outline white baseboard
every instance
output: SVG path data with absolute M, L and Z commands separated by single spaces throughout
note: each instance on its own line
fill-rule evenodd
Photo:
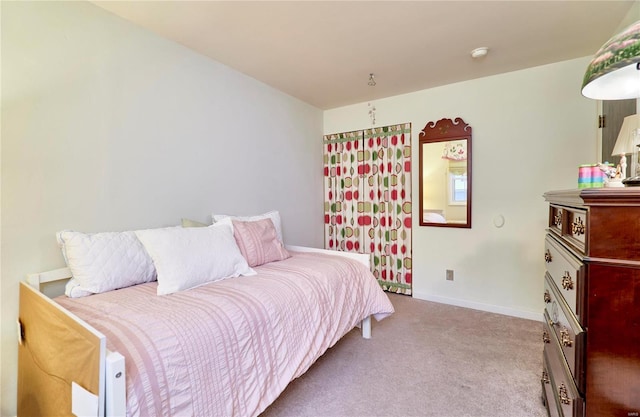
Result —
M 537 321 L 543 321 L 543 311 L 536 312 L 521 310 L 500 306 L 475 302 L 467 300 L 438 296 L 434 296 L 429 294 L 413 292 L 412 296 L 418 299 L 467 308 L 494 313 L 532 320 Z

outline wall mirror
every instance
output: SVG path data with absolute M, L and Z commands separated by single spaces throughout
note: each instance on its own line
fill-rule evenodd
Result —
M 472 128 L 459 117 L 454 120 L 448 119 L 441 119 L 437 123 L 429 122 L 419 134 L 419 194 L 420 226 L 471 228 L 471 198 L 472 184 L 471 180 Z

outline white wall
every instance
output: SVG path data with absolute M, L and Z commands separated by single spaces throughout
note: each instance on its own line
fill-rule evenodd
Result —
M 14 415 L 16 402 L 17 348 L 16 328 L 18 283 L 28 273 L 62 267 L 64 263 L 53 234 L 61 228 L 91 232 L 177 225 L 182 216 L 209 222 L 211 212 L 250 214 L 278 208 L 281 212 L 286 243 L 321 246 L 323 241 L 322 217 L 322 111 L 275 90 L 222 65 L 128 23 L 87 2 L 2 2 L 2 115 L 1 206 L 2 382 L 2 415 Z
M 541 319 L 544 268 L 543 255 L 544 231 L 547 219 L 547 209 L 542 195 L 546 190 L 577 188 L 577 165 L 596 162 L 596 132 L 597 102 L 583 98 L 580 93 L 581 82 L 589 57 L 573 60 L 421 91 L 376 101 L 376 126 L 412 122 L 413 172 L 413 289 L 415 297 L 535 319 Z M 473 176 L 472 229 L 459 229 L 418 226 L 418 134 L 429 121 L 460 117 L 473 128 L 472 171 Z M 324 134 L 355 130 L 370 126 L 366 102 L 356 105 L 329 110 L 324 113 Z M 495 227 L 493 220 L 498 215 L 504 216 L 506 222 L 502 228 Z M 445 280 L 445 269 L 454 269 L 454 282 Z

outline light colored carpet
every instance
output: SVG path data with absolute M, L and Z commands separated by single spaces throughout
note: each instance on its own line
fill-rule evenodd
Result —
M 373 339 L 363 340 L 357 330 L 353 330 L 320 358 L 303 376 L 292 382 L 278 399 L 263 413 L 262 417 L 291 416 L 384 416 L 485 417 L 538 417 L 547 416 L 540 399 L 540 381 L 543 345 L 541 340 L 542 324 L 538 322 L 414 299 L 407 296 L 388 294 L 397 312 L 381 322 L 372 322 Z

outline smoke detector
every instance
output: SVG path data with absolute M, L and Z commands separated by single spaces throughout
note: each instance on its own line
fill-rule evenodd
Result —
M 480 47 L 471 51 L 471 57 L 475 59 L 478 59 L 483 57 L 487 55 L 489 48 L 487 47 Z

